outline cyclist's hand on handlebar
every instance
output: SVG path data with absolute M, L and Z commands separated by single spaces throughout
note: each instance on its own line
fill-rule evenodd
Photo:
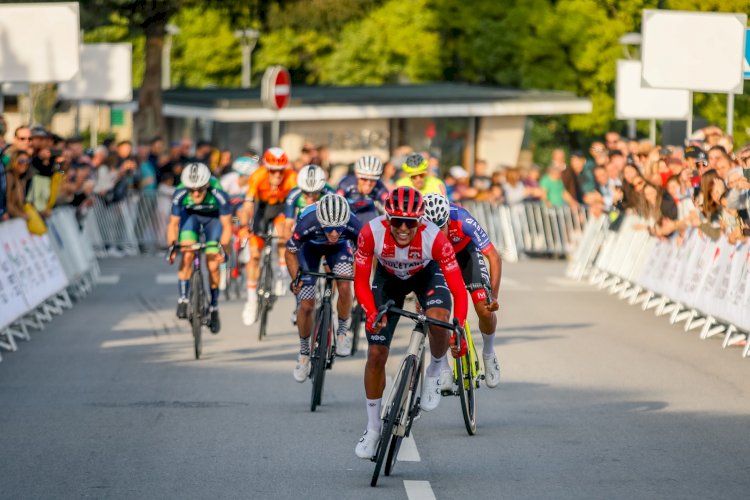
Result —
M 171 265 L 173 264 L 176 258 L 177 249 L 176 248 L 176 244 L 172 243 L 167 250 L 165 257 L 165 260 Z
M 486 306 L 489 312 L 494 312 L 498 310 L 499 310 L 499 304 L 497 300 L 498 299 L 491 299 L 491 301 L 488 305 L 487 303 Z
M 456 332 L 453 332 L 450 338 L 449 344 L 453 358 L 456 359 L 464 356 L 468 349 L 465 333 L 462 328 L 459 327 L 460 332 L 461 346 L 457 345 L 457 337 Z
M 376 324 L 375 321 L 378 315 L 378 311 L 375 311 L 367 315 L 366 330 L 371 333 L 375 334 L 385 327 L 387 323 L 387 316 L 383 315 L 379 323 Z
M 304 285 L 301 280 L 292 280 L 290 284 L 290 290 L 294 295 L 298 295 Z

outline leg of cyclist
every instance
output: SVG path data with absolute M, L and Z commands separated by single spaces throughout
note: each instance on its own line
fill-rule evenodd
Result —
M 217 246 L 220 244 L 225 247 L 228 243 L 231 236 L 231 220 L 230 216 L 222 216 L 221 219 L 211 218 L 204 222 L 205 239 L 207 244 L 206 253 L 207 266 L 209 271 L 210 297 L 210 331 L 215 334 L 220 331 L 220 322 L 218 306 L 220 275 L 220 265 L 223 260 L 221 249 Z
M 193 251 L 183 251 L 182 253 L 180 266 L 178 272 L 179 297 L 177 308 L 177 317 L 181 319 L 187 318 L 188 307 L 190 288 L 190 280 L 192 272 L 192 266 L 195 255 Z M 179 222 L 179 233 L 177 241 L 181 245 L 187 246 L 193 244 L 197 241 L 197 229 L 198 231 L 196 216 L 192 215 L 187 215 L 183 213 L 180 217 Z
M 309 375 L 311 370 L 310 357 L 310 339 L 314 326 L 315 298 L 315 288 L 316 280 L 310 276 L 303 276 L 300 281 L 301 288 L 296 293 L 299 302 L 297 310 L 297 325 L 299 337 L 300 347 L 297 363 L 293 372 L 294 379 L 301 383 L 305 381 Z M 320 249 L 313 245 L 304 245 L 301 250 L 294 255 L 290 255 L 289 259 L 292 263 L 293 269 L 297 267 L 294 262 L 295 256 L 298 260 L 299 269 L 317 271 L 321 258 Z
M 279 239 L 277 241 L 277 248 L 279 260 L 279 271 L 280 275 L 275 284 L 275 295 L 280 296 L 285 295 L 290 278 L 290 276 L 286 262 L 285 255 L 285 247 L 287 239 L 285 229 L 285 218 L 283 212 L 272 220 L 275 229 L 275 233 Z
M 427 367 L 420 406 L 426 411 L 434 410 L 440 402 L 442 389 L 452 386 L 453 375 L 447 362 L 447 353 L 451 331 L 434 326 L 430 326 L 429 335 L 431 356 L 431 360 Z M 442 321 L 450 322 L 452 299 L 443 274 L 436 262 L 433 262 L 414 277 L 420 278 L 420 287 L 416 292 L 418 301 L 428 317 Z
M 338 356 L 345 357 L 351 355 L 352 343 L 352 339 L 347 336 L 351 323 L 352 297 L 352 287 L 350 281 L 342 280 L 337 280 L 336 284 L 338 291 L 337 311 L 338 315 L 336 354 Z M 340 244 L 337 251 L 331 255 L 326 255 L 326 262 L 329 268 L 337 275 L 349 276 L 353 276 L 353 258 L 352 251 L 348 243 Z
M 377 333 L 367 332 L 368 346 L 367 360 L 365 368 L 364 379 L 368 423 L 365 431 L 356 446 L 355 453 L 360 458 L 369 459 L 375 454 L 380 436 L 382 422 L 380 416 L 382 404 L 382 397 L 386 383 L 385 368 L 389 353 L 389 346 L 394 332 L 399 319 L 399 315 L 388 315 L 386 326 Z M 384 270 L 377 263 L 372 285 L 374 299 L 377 307 L 390 300 L 394 300 L 396 307 L 403 307 L 405 295 L 411 291 L 408 287 L 411 280 L 403 281 L 399 279 L 389 278 Z
M 266 241 L 261 236 L 266 233 L 267 224 L 263 224 L 266 211 L 266 206 L 257 202 L 253 214 L 253 218 L 250 224 L 254 234 L 250 236 L 248 242 L 250 257 L 246 267 L 246 278 L 247 300 L 242 313 L 243 323 L 247 326 L 252 325 L 257 319 L 258 302 L 257 287 L 260 271 L 260 257 Z

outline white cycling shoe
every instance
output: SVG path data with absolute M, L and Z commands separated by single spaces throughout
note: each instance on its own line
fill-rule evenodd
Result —
M 443 395 L 441 393 L 444 388 L 450 388 L 452 381 L 452 373 L 447 371 L 441 371 L 440 375 L 433 377 L 425 376 L 424 386 L 422 392 L 420 404 L 420 408 L 426 411 L 431 411 L 438 407 Z M 445 380 L 450 380 L 446 385 Z
M 347 357 L 351 355 L 352 347 L 352 339 L 345 334 L 343 335 L 338 335 L 336 345 L 336 355 L 339 357 Z
M 257 321 L 258 301 L 247 301 L 243 309 L 242 316 L 243 324 L 247 326 L 251 325 Z
M 311 371 L 311 367 L 310 360 L 309 356 L 303 355 L 299 355 L 297 363 L 293 371 L 293 377 L 297 382 L 302 383 L 309 377 Z
M 359 458 L 366 459 L 370 459 L 375 455 L 380 437 L 380 432 L 367 428 L 359 440 L 355 448 L 355 453 Z
M 494 388 L 500 383 L 500 367 L 497 355 L 493 353 L 488 356 L 482 355 L 483 360 L 486 386 L 489 388 Z

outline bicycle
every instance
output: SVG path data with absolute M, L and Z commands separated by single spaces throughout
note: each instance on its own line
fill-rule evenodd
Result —
M 191 325 L 194 339 L 194 353 L 196 359 L 200 359 L 202 352 L 202 327 L 209 325 L 210 317 L 209 313 L 210 300 L 204 286 L 204 279 L 201 267 L 201 255 L 208 248 L 221 248 L 221 246 L 215 243 L 211 244 L 203 243 L 195 243 L 188 245 L 180 245 L 174 244 L 170 246 L 167 252 L 168 259 L 177 250 L 195 252 L 190 280 L 190 295 L 188 303 L 188 316 L 187 318 Z
M 370 485 L 376 487 L 382 465 L 385 459 L 385 475 L 389 476 L 393 470 L 403 438 L 409 436 L 414 420 L 419 416 L 424 362 L 425 339 L 428 326 L 432 325 L 455 331 L 460 335 L 461 329 L 454 318 L 453 324 L 430 318 L 423 313 L 415 313 L 394 307 L 394 300 L 389 300 L 378 311 L 374 324 L 379 323 L 385 313 L 393 313 L 413 320 L 416 324 L 412 331 L 409 346 L 385 401 L 381 415 L 382 421 L 382 431 L 375 456 L 371 459 L 376 463 Z
M 242 293 L 245 288 L 244 267 L 245 262 L 241 262 L 240 256 L 248 251 L 246 242 L 243 244 L 238 236 L 238 226 L 239 220 L 236 216 L 232 218 L 233 224 L 233 231 L 232 240 L 230 244 L 230 251 L 227 257 L 227 261 L 223 267 L 223 271 L 225 274 L 225 297 L 227 301 L 231 300 L 232 293 L 238 299 L 242 298 Z
M 453 388 L 442 390 L 442 396 L 459 396 L 463 416 L 466 429 L 469 435 L 474 435 L 476 431 L 476 391 L 480 386 L 480 381 L 484 379 L 483 365 L 479 360 L 470 329 L 468 318 L 464 326 L 464 334 L 466 338 L 467 350 L 463 356 L 454 360 L 453 369 L 454 379 Z M 480 286 L 487 291 L 487 304 L 491 303 L 489 290 L 484 286 Z M 473 292 L 477 287 L 466 286 L 469 293 Z M 457 336 L 457 346 L 461 346 L 461 337 Z
M 353 281 L 353 276 L 347 276 L 339 275 L 329 272 L 322 273 L 304 270 L 300 269 L 294 281 L 295 288 L 298 286 L 302 276 L 306 275 L 325 279 L 325 285 L 320 304 L 317 308 L 312 339 L 310 343 L 310 361 L 311 365 L 310 376 L 312 383 L 311 404 L 310 408 L 313 413 L 321 402 L 325 375 L 325 371 L 332 368 L 335 358 L 336 336 L 333 331 L 332 310 L 333 280 L 340 280 Z
M 365 316 L 364 311 L 359 303 L 357 302 L 355 297 L 352 309 L 350 329 L 352 333 L 352 345 L 351 356 L 354 356 L 358 350 L 358 344 L 362 325 L 365 320 Z
M 273 248 L 272 241 L 280 239 L 273 235 L 273 231 L 269 230 L 267 234 L 263 236 L 264 244 L 261 257 L 260 272 L 257 289 L 258 301 L 259 335 L 259 341 L 266 337 L 268 315 L 278 297 L 275 293 L 275 289 L 272 254 L 273 254 Z

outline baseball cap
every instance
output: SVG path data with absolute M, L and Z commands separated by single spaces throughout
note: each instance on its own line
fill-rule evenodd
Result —
M 689 146 L 685 148 L 685 157 L 688 158 L 692 158 L 697 159 L 702 155 L 706 156 L 705 155 L 704 151 L 699 147 L 692 145 L 694 146 Z
M 49 135 L 45 128 L 41 126 L 34 126 L 31 130 L 31 136 L 32 138 L 37 137 L 45 138 L 49 137 Z

